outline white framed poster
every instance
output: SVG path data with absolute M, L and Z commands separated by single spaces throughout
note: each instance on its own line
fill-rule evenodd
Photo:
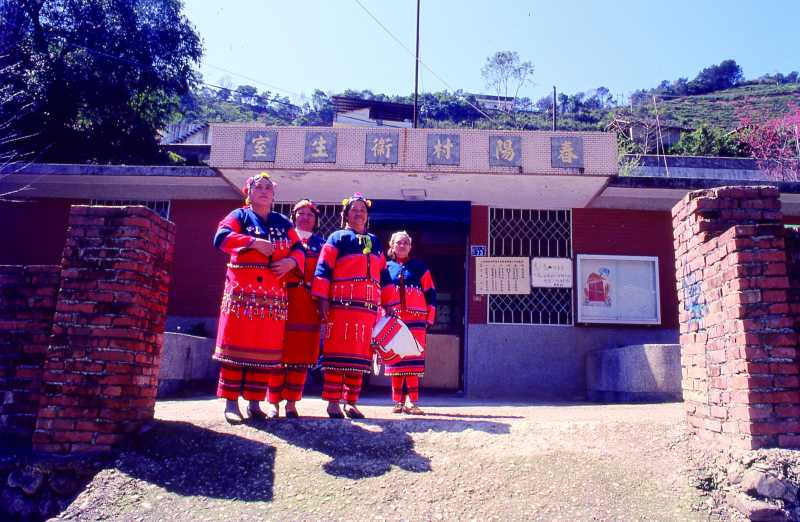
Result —
M 573 284 L 573 268 L 572 259 L 568 258 L 538 257 L 531 258 L 531 286 L 545 288 L 572 288 Z
M 493 294 L 531 294 L 529 257 L 480 257 L 475 258 L 476 266 L 476 294 L 480 295 Z
M 658 258 L 649 256 L 618 256 L 578 254 L 577 259 L 577 321 L 587 323 L 644 324 L 660 324 L 660 292 L 658 278 Z

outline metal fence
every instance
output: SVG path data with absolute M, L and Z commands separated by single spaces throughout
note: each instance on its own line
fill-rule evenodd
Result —
M 148 201 L 140 200 L 91 200 L 90 205 L 107 206 L 131 206 L 136 205 L 141 206 L 145 206 L 158 214 L 163 218 L 168 220 L 170 216 L 170 211 L 171 205 L 169 200 L 152 200 Z
M 571 210 L 548 210 L 489 208 L 489 256 L 498 257 L 553 257 L 572 258 L 571 227 Z M 573 325 L 573 288 L 532 288 L 529 295 L 488 295 L 488 323 L 517 324 Z
M 320 227 L 319 233 L 323 238 L 327 238 L 332 232 L 340 228 L 340 217 L 341 205 L 333 203 L 317 203 L 316 205 L 320 213 L 320 217 L 319 221 Z M 273 210 L 291 218 L 291 211 L 294 203 L 284 202 L 276 202 L 273 206 Z

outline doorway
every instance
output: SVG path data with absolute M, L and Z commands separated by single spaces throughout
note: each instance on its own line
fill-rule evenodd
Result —
M 426 362 L 426 375 L 422 382 L 422 388 L 454 391 L 463 390 L 463 376 L 466 287 L 466 259 L 471 208 L 470 202 L 437 201 L 414 202 L 390 200 L 378 200 L 373 203 L 370 215 L 370 230 L 379 237 L 387 250 L 391 234 L 402 229 L 408 232 L 413 242 L 412 256 L 418 258 L 427 265 L 437 290 L 437 311 L 435 325 L 428 331 Z M 374 386 L 389 386 L 389 379 L 384 376 L 371 375 L 367 384 Z

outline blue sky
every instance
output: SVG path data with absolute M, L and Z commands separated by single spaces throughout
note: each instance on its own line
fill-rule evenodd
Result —
M 499 50 L 513 50 L 535 65 L 534 81 L 519 93 L 535 100 L 551 92 L 553 86 L 569 94 L 605 85 L 616 96 L 680 77 L 693 78 L 702 68 L 732 57 L 739 63 L 748 78 L 770 73 L 800 70 L 800 46 L 796 24 L 800 17 L 800 2 L 793 0 L 777 1 L 723 0 L 676 0 L 660 3 L 626 0 L 610 2 L 575 0 L 571 2 L 492 0 L 421 0 L 421 59 L 452 88 L 471 92 L 487 92 L 479 71 L 488 56 Z M 203 38 L 206 53 L 200 69 L 206 82 L 218 84 L 225 76 L 232 85 L 248 84 L 297 99 L 298 94 L 309 96 L 317 87 L 331 94 L 350 88 L 393 94 L 413 93 L 414 59 L 361 8 L 359 2 L 413 52 L 415 41 L 415 0 L 228 0 L 224 2 L 186 0 L 185 13 Z M 436 91 L 449 88 L 421 66 L 421 91 Z

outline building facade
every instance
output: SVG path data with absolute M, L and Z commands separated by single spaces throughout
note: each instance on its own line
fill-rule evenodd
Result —
M 589 351 L 643 343 L 676 343 L 678 338 L 678 303 L 669 209 L 691 189 L 715 184 L 713 179 L 618 177 L 616 140 L 610 133 L 425 129 L 268 127 L 251 124 L 214 124 L 211 129 L 210 167 L 109 167 L 37 164 L 0 180 L 0 192 L 26 187 L 16 203 L 0 202 L 0 217 L 12 224 L 6 234 L 8 248 L 0 252 L 0 264 L 58 264 L 70 203 L 117 204 L 135 202 L 146 203 L 176 223 L 175 261 L 171 280 L 168 327 L 213 336 L 223 284 L 226 257 L 211 247 L 211 237 L 220 218 L 243 202 L 239 189 L 247 177 L 266 169 L 277 182 L 277 208 L 286 212 L 297 199 L 308 197 L 321 204 L 323 231 L 337 228 L 340 200 L 358 190 L 373 200 L 369 226 L 385 243 L 393 231 L 408 230 L 414 241 L 414 254 L 429 265 L 439 292 L 438 318 L 430 334 L 425 387 L 464 391 L 468 396 L 571 400 L 586 397 L 585 360 Z M 799 215 L 800 198 L 785 186 L 784 212 Z M 370 383 L 385 384 L 384 378 L 373 377 Z

